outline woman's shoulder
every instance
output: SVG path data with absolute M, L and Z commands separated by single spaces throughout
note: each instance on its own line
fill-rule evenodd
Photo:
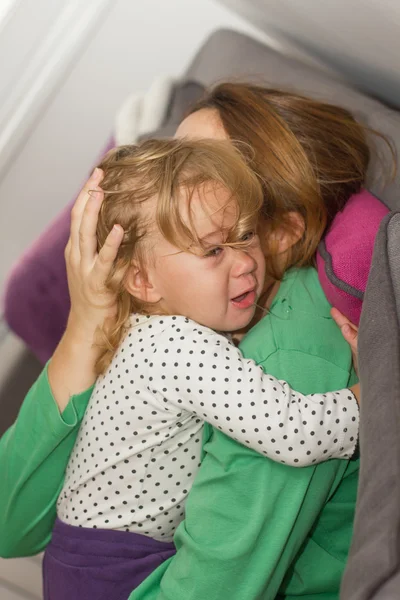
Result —
M 331 307 L 325 295 L 319 280 L 317 271 L 314 267 L 292 268 L 286 273 L 272 307 L 275 307 L 276 311 L 280 306 L 284 306 L 283 310 L 289 317 L 292 312 L 297 312 L 315 317 L 330 317 L 330 311 Z
M 265 310 L 265 314 L 260 320 L 249 332 L 246 337 L 265 339 L 268 334 L 280 328 L 299 331 L 303 324 L 314 318 L 330 318 L 330 305 L 326 298 L 319 282 L 316 269 L 312 267 L 291 268 L 285 275 L 282 281 L 270 308 Z M 291 322 L 295 321 L 295 325 Z
M 283 281 L 276 297 L 269 311 L 247 335 L 242 342 L 241 348 L 245 355 L 251 357 L 256 357 L 257 362 L 265 361 L 275 353 L 288 354 L 296 353 L 333 363 L 339 367 L 347 370 L 351 361 L 351 354 L 347 345 L 330 314 L 331 307 L 324 294 L 319 282 L 316 270 L 310 266 L 306 268 L 291 269 Z

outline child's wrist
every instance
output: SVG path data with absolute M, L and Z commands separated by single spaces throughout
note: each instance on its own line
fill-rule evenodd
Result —
M 358 383 L 356 384 L 355 384 L 349 388 L 355 397 L 356 400 L 359 405 L 360 403 L 361 393 L 360 384 Z

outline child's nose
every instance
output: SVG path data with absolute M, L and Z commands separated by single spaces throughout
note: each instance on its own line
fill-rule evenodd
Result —
M 237 277 L 251 273 L 256 269 L 257 265 L 255 260 L 249 253 L 244 250 L 240 249 L 233 249 L 234 257 L 233 274 Z

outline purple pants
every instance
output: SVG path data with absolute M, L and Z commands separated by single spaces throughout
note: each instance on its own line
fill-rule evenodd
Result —
M 127 600 L 131 592 L 164 561 L 175 553 L 174 543 L 160 542 L 139 534 L 120 531 L 74 527 L 64 523 L 57 519 L 53 531 L 52 539 L 46 550 L 43 563 L 44 600 Z

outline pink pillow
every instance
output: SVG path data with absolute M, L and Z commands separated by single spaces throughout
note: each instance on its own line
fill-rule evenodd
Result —
M 328 232 L 319 245 L 317 256 L 317 266 L 320 282 L 329 302 L 338 309 L 358 326 L 360 318 L 363 298 L 370 269 L 375 239 L 382 219 L 390 210 L 378 199 L 365 189 L 351 197 L 341 212 L 337 214 Z

